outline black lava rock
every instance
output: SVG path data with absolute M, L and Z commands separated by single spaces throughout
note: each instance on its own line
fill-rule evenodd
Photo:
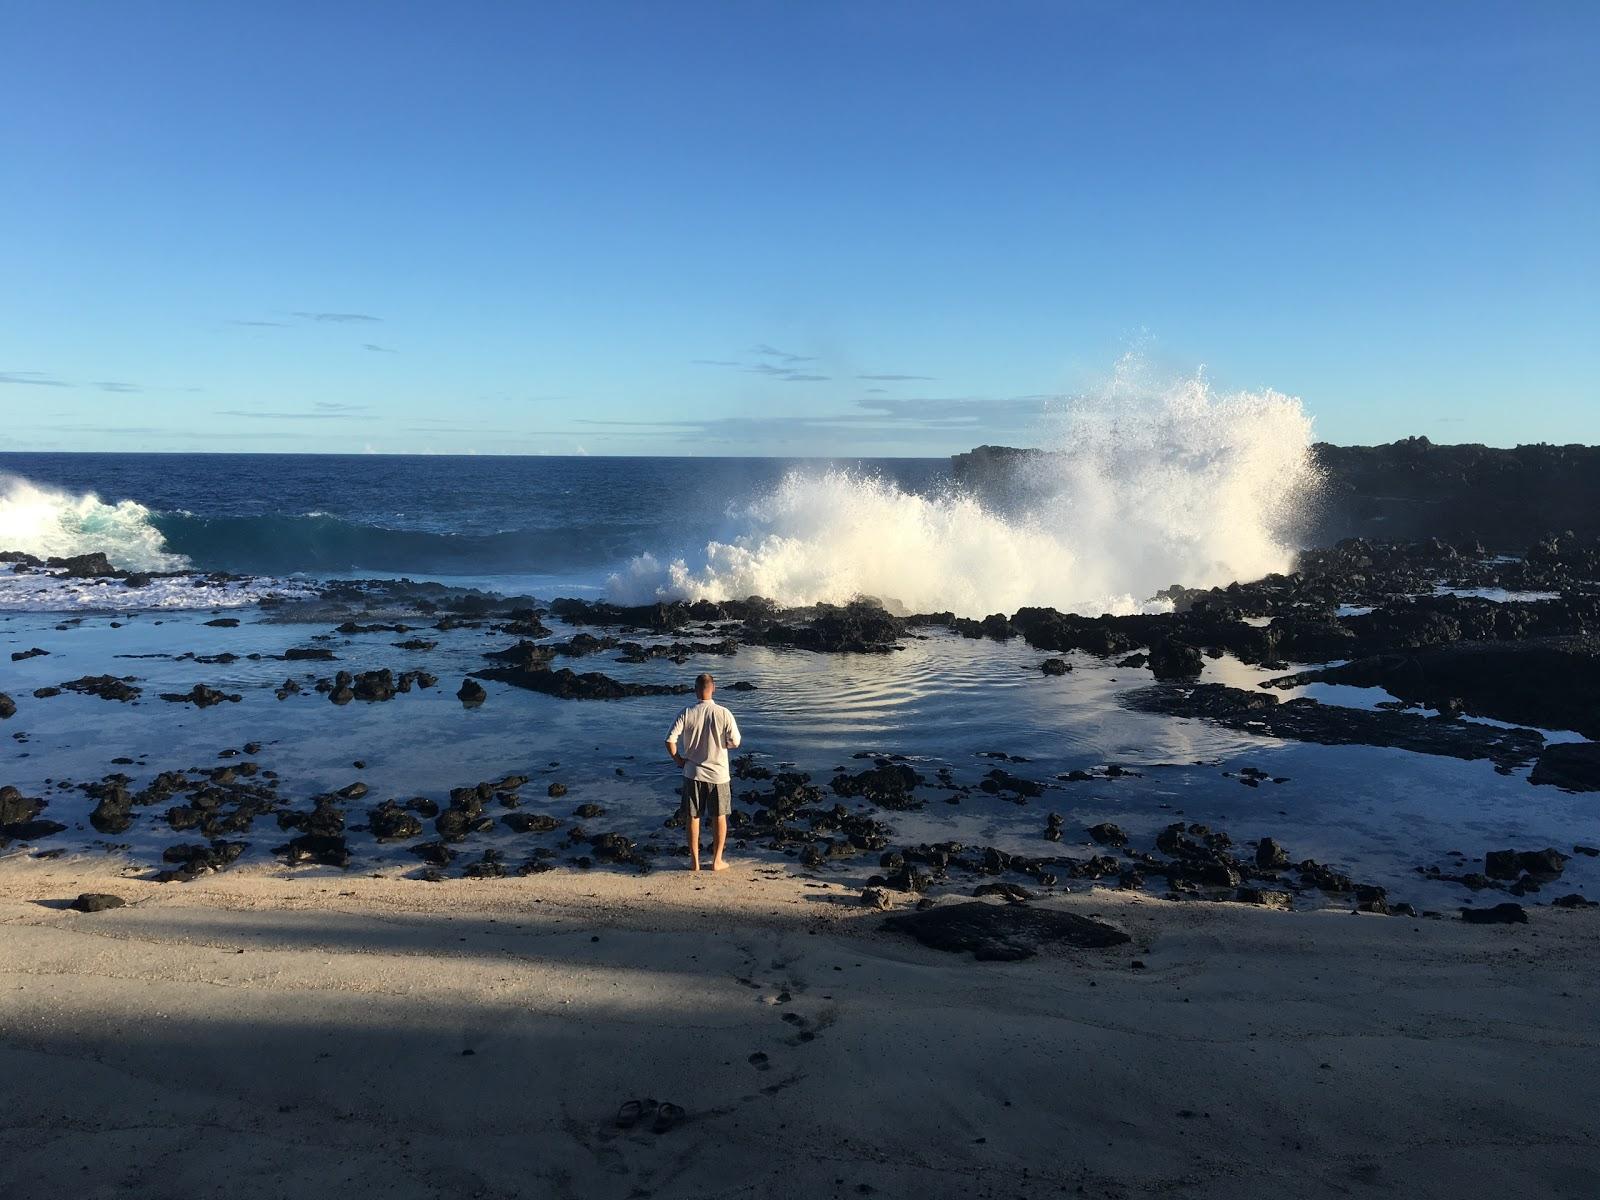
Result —
M 125 906 L 126 901 L 118 895 L 106 893 L 82 893 L 70 905 L 74 910 L 85 913 L 94 913 Z
M 1530 783 L 1549 785 L 1573 791 L 1600 791 L 1600 742 L 1565 742 L 1549 744 L 1540 755 L 1530 775 Z M 0 716 L 4 707 L 0 706 Z
M 189 693 L 161 693 L 161 699 L 168 702 L 181 703 L 190 703 L 202 708 L 226 702 L 238 703 L 242 700 L 240 694 L 228 694 L 203 684 L 196 683 Z
M 1108 822 L 1104 822 L 1089 828 L 1088 833 L 1093 840 L 1100 844 L 1122 847 L 1128 844 L 1128 835 L 1117 825 Z
M 1204 660 L 1200 651 L 1187 643 L 1174 639 L 1166 639 L 1152 646 L 1149 655 L 1148 666 L 1155 678 L 1159 680 L 1195 678 L 1201 674 Z
M 1460 912 L 1462 921 L 1472 924 L 1500 924 L 1527 923 L 1528 917 L 1524 908 L 1520 904 L 1505 902 L 1486 909 L 1462 908 Z
M 1264 837 L 1259 841 L 1256 854 L 1256 865 L 1263 870 L 1276 870 L 1288 868 L 1290 862 L 1290 857 L 1287 851 L 1271 837 Z
M 1041 943 L 1061 943 L 1082 948 L 1100 949 L 1128 943 L 1129 935 L 1109 925 L 1070 913 L 1024 904 L 992 904 L 976 901 L 942 905 L 885 919 L 883 928 L 911 935 L 927 947 L 952 952 L 971 951 L 981 961 L 1009 961 L 1032 957 Z

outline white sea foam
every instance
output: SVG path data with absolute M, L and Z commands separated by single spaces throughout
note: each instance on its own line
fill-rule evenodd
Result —
M 104 552 L 115 567 L 131 572 L 186 572 L 190 560 L 168 550 L 148 508 L 128 499 L 109 505 L 92 493 L 75 495 L 10 475 L 0 475 L 0 551 L 19 551 L 43 559 Z M 270 595 L 289 596 L 308 594 L 308 585 L 263 578 L 230 580 L 186 573 L 153 579 L 147 586 L 129 588 L 119 579 L 71 579 L 49 569 L 17 574 L 0 567 L 0 611 L 40 611 L 44 612 L 178 610 L 245 607 Z
M 216 579 L 203 575 L 187 574 L 153 579 L 146 587 L 128 588 L 119 579 L 70 579 L 47 571 L 14 576 L 0 571 L 0 612 L 123 612 L 205 610 L 249 607 L 269 597 L 298 598 L 315 594 L 314 585 L 268 578 Z
M 181 571 L 189 565 L 187 559 L 167 552 L 162 534 L 152 522 L 150 509 L 129 499 L 108 505 L 92 492 L 78 495 L 43 486 L 14 475 L 0 475 L 0 551 L 21 551 L 41 558 L 66 557 L 103 550 L 115 567 L 132 571 Z
M 1217 394 L 1202 375 L 1153 386 L 1139 363 L 1129 359 L 1099 396 L 1065 400 L 1049 419 L 1051 453 L 1022 467 L 1010 503 L 986 502 L 953 490 L 931 496 L 904 492 L 890 482 L 837 470 L 792 473 L 771 493 L 729 511 L 737 532 L 706 545 L 699 564 L 640 556 L 607 584 L 613 598 L 634 604 L 660 598 L 721 599 L 761 594 L 784 604 L 839 603 L 864 594 L 909 611 L 941 611 L 978 616 L 1038 604 L 1089 614 L 1161 607 L 1150 598 L 1166 585 L 1212 586 L 1284 569 L 1291 563 L 1290 522 L 1316 480 L 1310 453 L 1312 423 L 1298 400 L 1274 391 Z

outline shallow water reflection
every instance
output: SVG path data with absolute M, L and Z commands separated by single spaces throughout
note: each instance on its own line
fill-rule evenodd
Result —
M 791 650 L 744 648 L 735 657 L 624 665 L 608 652 L 565 664 L 634 681 L 687 682 L 698 669 L 756 684 L 756 691 L 719 693 L 739 716 L 748 750 L 767 767 L 790 762 L 826 783 L 835 768 L 861 769 L 858 753 L 905 754 L 927 778 L 947 766 L 958 783 L 974 784 L 1006 754 L 1005 769 L 1047 785 L 1044 795 L 1021 804 L 974 791 L 949 804 L 950 790 L 930 785 L 921 811 L 884 814 L 902 842 L 954 840 L 1032 854 L 1089 855 L 1088 825 L 1114 820 L 1145 846 L 1161 827 L 1180 818 L 1227 829 L 1238 843 L 1270 834 L 1299 858 L 1317 858 L 1428 907 L 1464 902 L 1464 889 L 1420 880 L 1413 870 L 1458 850 L 1476 861 L 1486 849 L 1600 844 L 1600 811 L 1591 799 L 1528 785 L 1524 772 L 1499 775 L 1491 765 L 1376 748 L 1286 743 L 1188 720 L 1131 712 L 1117 698 L 1152 681 L 1148 673 L 1079 654 L 1065 676 L 1044 676 L 1037 665 L 1047 656 L 1018 642 L 1000 643 L 929 631 L 887 655 L 817 655 Z M 162 769 L 213 767 L 223 751 L 261 742 L 256 762 L 281 774 L 283 796 L 296 802 L 362 780 L 372 793 L 350 809 L 350 822 L 361 823 L 365 807 L 390 797 L 445 798 L 449 789 L 514 773 L 530 774 L 525 808 L 568 819 L 578 803 L 598 803 L 606 815 L 582 822 L 589 831 L 616 830 L 673 850 L 679 835 L 661 827 L 675 805 L 676 777 L 661 744 L 681 699 L 670 697 L 601 702 L 564 701 L 494 683 L 482 708 L 465 709 L 454 695 L 463 677 L 486 665 L 481 655 L 515 639 L 486 630 L 425 631 L 438 648 L 419 654 L 393 645 L 413 634 L 328 635 L 328 626 L 272 624 L 252 609 L 235 629 L 206 626 L 207 613 L 87 619 L 63 629 L 41 614 L 0 616 L 1 689 L 17 698 L 18 715 L 1 727 L 0 781 L 52 799 L 46 815 L 78 826 L 53 844 L 127 850 L 144 864 L 187 835 L 171 833 L 156 811 L 141 810 L 128 835 L 103 840 L 88 825 L 86 799 L 56 786 L 126 770 L 138 786 Z M 379 667 L 429 669 L 441 682 L 382 703 L 335 706 L 309 687 L 317 676 Z M 102 672 L 137 676 L 144 697 L 128 705 L 70 693 L 36 701 L 33 689 Z M 562 834 L 519 836 L 501 826 L 462 847 L 467 856 L 495 846 L 515 864 L 537 845 L 559 845 Z M 351 834 L 358 867 L 414 871 L 418 862 L 402 847 Z M 241 694 L 241 702 L 200 710 L 159 700 L 160 692 L 187 692 L 197 681 Z M 1227 658 L 1206 661 L 1205 679 L 1247 688 L 1274 674 Z M 1600 891 L 1600 862 L 1575 857 L 1557 891 Z M 267 656 L 309 644 L 332 648 L 336 663 L 287 663 Z M 1111 763 L 1129 766 L 1137 775 L 1070 783 L 1055 777 Z M 1384 695 L 1371 689 L 1306 690 L 1327 702 L 1371 704 Z M 268 819 L 250 834 L 255 858 L 288 838 Z M 1064 816 L 1064 842 L 1049 844 L 1042 836 L 1048 811 Z M 1237 772 L 1248 764 L 1286 782 L 1244 786 Z M 224 665 L 137 655 L 240 654 Z M 866 858 L 829 870 L 848 880 L 866 876 L 876 865 Z M 272 690 L 292 675 L 307 691 L 279 702 Z M 11 650 L 45 647 L 51 654 L 11 664 Z M 558 801 L 543 794 L 551 780 L 569 788 Z

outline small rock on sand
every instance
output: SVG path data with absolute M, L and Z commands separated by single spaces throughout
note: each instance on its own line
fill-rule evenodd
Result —
M 114 894 L 104 893 L 82 893 L 74 900 L 71 906 L 74 910 L 85 913 L 95 913 L 110 909 L 124 906 L 126 902 L 123 898 Z
M 972 951 L 977 960 L 1002 961 L 1024 959 L 1036 955 L 1039 944 L 1054 942 L 1082 948 L 1106 948 L 1130 942 L 1129 935 L 1107 924 L 1068 912 L 1024 904 L 997 904 L 975 901 L 937 906 L 909 914 L 891 916 L 884 921 L 885 928 L 909 934 L 931 948 L 955 952 Z

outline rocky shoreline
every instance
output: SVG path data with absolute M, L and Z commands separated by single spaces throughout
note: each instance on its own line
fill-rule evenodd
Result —
M 894 614 L 872 602 L 784 610 L 762 599 L 627 606 L 565 598 L 547 604 L 403 582 L 338 583 L 262 606 L 273 624 L 293 629 L 332 626 L 276 653 L 179 654 L 171 660 L 217 665 L 273 659 L 292 668 L 275 691 L 278 703 L 323 699 L 334 706 L 387 704 L 413 691 L 443 688 L 469 709 L 490 701 L 482 680 L 576 702 L 685 694 L 687 683 L 618 678 L 626 669 L 734 659 L 745 648 L 818 655 L 887 655 L 930 636 L 1022 643 L 1039 652 L 1038 678 L 1066 675 L 1095 661 L 1148 675 L 1151 683 L 1122 697 L 1131 709 L 1321 745 L 1375 746 L 1492 763 L 1503 773 L 1532 767 L 1530 783 L 1572 790 L 1600 790 L 1595 742 L 1548 741 L 1544 729 L 1599 736 L 1595 629 L 1600 627 L 1600 541 L 1568 535 L 1540 541 L 1514 560 L 1472 544 L 1347 542 L 1301 555 L 1294 573 L 1203 591 L 1169 588 L 1170 612 L 1088 618 L 1036 607 L 975 620 L 949 613 Z M 895 814 L 981 796 L 1040 806 L 1040 843 L 1062 841 L 1063 817 L 1047 810 L 1054 790 L 1119 770 L 1040 779 L 998 763 L 975 781 L 865 749 L 860 766 L 823 775 L 743 757 L 737 765 L 734 844 L 795 860 L 805 872 L 862 871 L 865 902 L 888 908 L 955 891 L 998 894 L 1015 903 L 1078 882 L 1269 906 L 1339 902 L 1370 913 L 1418 911 L 1344 870 L 1290 854 L 1271 836 L 1236 846 L 1226 830 L 1175 821 L 1138 846 L 1113 825 L 1067 831 L 1068 841 L 1093 839 L 1093 854 L 1024 853 L 956 842 L 907 843 L 895 835 Z M 534 784 L 526 773 L 459 785 L 445 797 L 370 797 L 360 781 L 301 800 L 250 742 L 226 751 L 224 765 L 149 764 L 145 782 L 122 770 L 85 781 L 55 780 L 49 795 L 0 790 L 0 843 L 45 852 L 69 827 L 48 812 L 62 794 L 79 793 L 93 803 L 87 823 L 109 839 L 158 822 L 187 839 L 166 846 L 151 878 L 178 883 L 233 866 L 264 827 L 278 831 L 268 848 L 283 862 L 350 868 L 362 861 L 348 834 L 408 846 L 422 880 L 537 874 L 558 865 L 649 870 L 668 849 L 630 829 L 606 828 L 602 806 L 557 807 L 563 783 Z M 1563 864 L 1584 847 L 1485 847 L 1482 870 L 1465 861 L 1419 865 L 1420 876 L 1519 897 L 1557 891 Z M 483 639 L 482 666 L 447 679 L 430 669 L 352 668 L 292 673 L 340 658 L 339 641 L 378 635 L 423 664 L 458 630 Z M 0 715 L 21 744 L 34 708 L 67 691 L 132 705 L 144 695 L 138 675 L 92 674 L 0 698 Z M 1275 690 L 1324 683 L 1383 688 L 1394 698 L 1365 709 L 1301 698 L 1279 703 Z M 120 578 L 101 554 L 43 564 L 11 553 L 14 570 Z M 202 679 L 159 700 L 196 709 L 240 703 L 241 695 Z M 1208 680 L 1211 665 L 1224 657 L 1280 673 L 1251 690 Z M 497 828 L 517 833 L 521 850 L 471 845 L 475 837 Z M 1489 860 L 1507 852 L 1544 865 L 1506 877 Z M 49 651 L 34 645 L 11 653 L 18 662 L 48 662 Z M 562 664 L 605 657 L 606 671 L 581 671 Z M 1272 780 L 1247 768 L 1239 781 L 1257 787 Z M 1587 905 L 1581 893 L 1560 893 L 1558 904 Z M 239 619 L 219 616 L 205 623 L 231 630 Z M 756 685 L 728 677 L 731 691 Z

